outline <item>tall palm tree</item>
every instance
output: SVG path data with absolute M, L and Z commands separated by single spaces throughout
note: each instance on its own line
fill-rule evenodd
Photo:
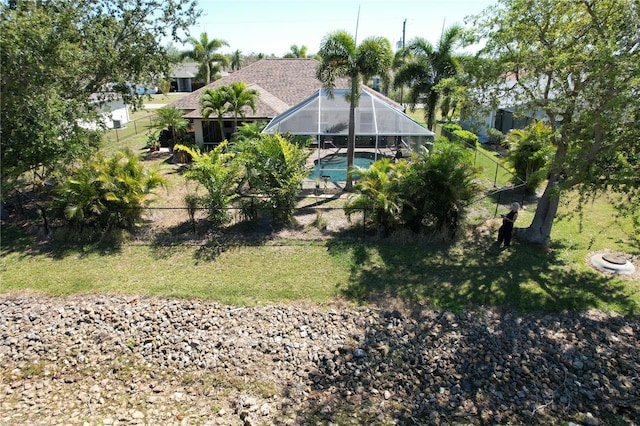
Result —
M 346 99 L 350 102 L 347 154 L 347 168 L 352 169 L 355 149 L 355 109 L 359 103 L 360 93 L 360 84 L 363 79 L 367 80 L 375 75 L 384 75 L 388 73 L 393 59 L 393 55 L 390 42 L 386 38 L 378 37 L 372 37 L 365 39 L 358 47 L 354 38 L 349 34 L 343 31 L 338 31 L 327 35 L 322 41 L 319 52 L 320 62 L 316 72 L 317 78 L 321 81 L 329 96 L 333 96 L 333 92 L 337 78 L 348 77 L 351 82 L 351 89 Z M 353 186 L 352 179 L 348 177 L 345 188 L 348 192 Z
M 399 53 L 402 62 L 397 71 L 394 81 L 395 88 L 401 88 L 407 85 L 410 89 L 408 96 L 410 108 L 413 109 L 417 103 L 424 100 L 424 113 L 428 128 L 432 130 L 435 120 L 435 114 L 440 96 L 434 87 L 443 79 L 455 76 L 458 72 L 459 64 L 453 52 L 456 43 L 462 35 L 462 27 L 455 25 L 445 31 L 435 48 L 427 40 L 420 38 L 414 39 L 406 48 Z
M 235 50 L 231 55 L 230 62 L 230 66 L 232 71 L 238 70 L 241 69 L 243 60 L 242 53 L 240 50 Z
M 248 107 L 255 113 L 257 109 L 256 101 L 259 96 L 259 92 L 255 89 L 249 89 L 247 85 L 244 81 L 236 81 L 227 86 L 221 86 L 226 90 L 227 100 L 227 107 L 226 111 L 233 114 L 234 118 L 234 134 L 237 130 L 238 117 L 245 117 L 245 107 Z
M 227 66 L 228 62 L 227 56 L 214 52 L 223 46 L 229 46 L 226 41 L 219 39 L 213 39 L 209 40 L 207 33 L 202 32 L 199 40 L 191 36 L 186 41 L 192 45 L 192 49 L 182 53 L 182 59 L 189 58 L 199 63 L 204 72 L 206 84 L 209 84 L 212 80 L 212 69 L 216 67 L 216 63 L 222 64 L 223 66 Z
M 207 88 L 201 96 L 200 99 L 200 109 L 204 119 L 208 119 L 211 114 L 216 114 L 221 136 L 221 141 L 225 139 L 223 129 L 223 114 L 227 112 L 227 106 L 228 92 L 223 86 L 215 89 Z

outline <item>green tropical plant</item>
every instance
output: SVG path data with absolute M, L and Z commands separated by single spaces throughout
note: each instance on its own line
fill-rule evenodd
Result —
M 233 139 L 235 144 L 242 141 L 249 140 L 258 139 L 262 137 L 261 133 L 268 123 L 261 121 L 257 121 L 255 122 L 246 122 L 241 125 L 235 135 Z
M 228 63 L 228 58 L 224 55 L 215 52 L 223 46 L 229 46 L 226 41 L 218 39 L 209 39 L 207 33 L 205 32 L 200 34 L 200 40 L 192 36 L 187 38 L 187 42 L 192 45 L 192 49 L 182 53 L 182 59 L 189 58 L 199 63 L 206 85 L 212 81 L 212 74 L 214 74 L 216 69 L 220 68 L 220 63 L 225 67 Z
M 221 90 L 225 90 L 227 103 L 226 112 L 233 114 L 234 120 L 234 134 L 237 130 L 238 126 L 238 117 L 244 117 L 246 109 L 248 106 L 255 114 L 257 107 L 256 103 L 260 93 L 255 89 L 249 89 L 247 83 L 241 81 L 236 81 L 227 86 L 221 86 Z
M 242 53 L 240 50 L 236 50 L 231 54 L 230 61 L 230 67 L 232 71 L 233 71 L 241 69 L 243 60 Z
M 534 193 L 540 184 L 545 180 L 548 173 L 548 166 L 553 157 L 555 149 L 551 141 L 551 128 L 542 121 L 538 121 L 531 124 L 524 129 L 517 129 L 513 130 L 506 135 L 506 140 L 509 146 L 509 153 L 507 157 L 507 162 L 513 167 L 518 184 L 523 180 L 526 184 L 525 188 L 528 193 Z
M 266 135 L 262 138 L 245 141 L 241 144 L 240 160 L 244 166 L 246 179 L 252 191 L 266 197 L 266 204 L 273 212 L 275 223 L 284 224 L 291 222 L 302 180 L 310 173 L 306 166 L 306 161 L 311 152 L 291 142 L 279 134 L 275 135 Z
M 415 155 L 401 183 L 401 192 L 406 202 L 402 210 L 402 217 L 406 225 L 415 232 L 424 232 L 428 234 L 449 238 L 453 237 L 459 225 L 459 220 L 466 207 L 478 190 L 474 180 L 478 172 L 473 166 L 473 154 L 458 143 L 449 141 L 445 138 L 439 136 L 430 152 L 425 149 L 420 153 Z
M 202 115 L 205 120 L 209 118 L 213 114 L 216 116 L 219 129 L 221 135 L 220 140 L 224 140 L 223 117 L 227 110 L 227 103 L 228 95 L 227 90 L 224 89 L 224 85 L 215 89 L 207 88 L 202 94 L 199 101 L 200 103 L 200 108 Z
M 403 195 L 400 191 L 400 182 L 407 170 L 407 162 L 402 160 L 395 164 L 391 159 L 384 158 L 375 162 L 368 168 L 354 167 L 352 173 L 357 174 L 359 179 L 354 186 L 354 195 L 349 198 L 344 208 L 346 215 L 350 218 L 352 214 L 364 212 L 367 218 L 378 230 L 381 235 L 385 236 L 397 226 L 404 201 Z
M 327 35 L 322 41 L 319 52 L 320 62 L 315 75 L 322 83 L 331 98 L 336 84 L 336 79 L 347 76 L 350 80 L 351 86 L 347 99 L 350 103 L 348 130 L 347 157 L 347 168 L 350 169 L 353 165 L 355 146 L 355 109 L 359 102 L 361 81 L 377 75 L 384 76 L 389 72 L 393 59 L 390 42 L 386 38 L 378 37 L 371 37 L 364 40 L 360 45 L 356 46 L 356 41 L 351 35 L 343 31 L 338 31 Z M 347 178 L 345 190 L 351 190 L 353 183 L 351 178 Z
M 157 188 L 164 185 L 165 181 L 157 170 L 146 168 L 139 162 L 139 157 L 129 150 L 117 152 L 108 158 L 101 153 L 97 154 L 96 158 L 82 165 L 66 179 L 62 180 L 56 191 L 53 206 L 58 215 L 72 225 L 82 227 L 93 227 L 103 230 L 107 230 L 113 227 L 130 228 L 139 221 L 143 208 L 148 202 L 147 195 Z
M 442 119 L 446 121 L 451 121 L 460 117 L 460 114 L 469 109 L 470 103 L 472 98 L 470 93 L 470 89 L 466 86 L 458 75 L 451 77 L 443 78 L 434 86 L 434 90 L 441 96 L 440 109 Z
M 406 86 L 409 88 L 408 97 L 410 107 L 413 111 L 417 103 L 424 103 L 425 120 L 428 128 L 432 130 L 435 122 L 435 115 L 441 95 L 437 88 L 441 80 L 455 76 L 458 72 L 459 62 L 453 53 L 454 46 L 460 39 L 463 32 L 462 27 L 456 25 L 447 29 L 440 39 L 436 47 L 424 39 L 420 38 L 415 39 L 397 54 L 399 63 L 394 80 L 394 87 L 398 89 Z
M 299 47 L 295 44 L 290 46 L 290 52 L 286 53 L 283 58 L 307 58 L 308 47 L 303 45 Z
M 220 225 L 229 222 L 228 206 L 231 201 L 238 197 L 237 189 L 241 179 L 241 170 L 238 163 L 234 160 L 235 154 L 226 150 L 227 141 L 224 141 L 211 151 L 203 153 L 197 148 L 176 144 L 175 149 L 189 154 L 192 158 L 192 163 L 185 172 L 185 178 L 197 182 L 205 188 L 207 195 L 197 198 L 193 196 L 186 200 L 192 205 L 197 204 L 207 207 L 210 220 L 216 225 Z
M 156 110 L 157 115 L 152 124 L 152 127 L 163 130 L 168 130 L 171 135 L 171 147 L 177 142 L 179 137 L 189 126 L 189 121 L 182 117 L 183 113 L 181 110 L 173 107 L 163 107 Z

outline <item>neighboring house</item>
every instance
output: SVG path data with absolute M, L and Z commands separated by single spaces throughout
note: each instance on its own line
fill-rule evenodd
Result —
M 182 63 L 173 65 L 169 75 L 171 83 L 170 92 L 192 92 L 199 66 L 196 62 L 184 62 Z
M 129 110 L 127 106 L 120 96 L 114 93 L 103 93 L 99 94 L 92 94 L 90 97 L 91 102 L 98 105 L 99 113 L 101 118 L 100 122 L 83 122 L 79 123 L 81 127 L 92 129 L 97 129 L 103 126 L 110 129 L 117 129 L 125 126 L 130 120 Z
M 460 124 L 463 129 L 472 131 L 477 134 L 481 143 L 484 143 L 488 141 L 487 129 L 492 128 L 500 130 L 504 135 L 514 129 L 521 129 L 525 127 L 535 120 L 542 120 L 546 118 L 545 112 L 541 110 L 534 111 L 521 105 L 516 97 L 517 93 L 515 86 L 516 83 L 514 78 L 508 78 L 502 84 L 503 95 L 497 109 L 488 112 L 485 116 L 472 119 L 465 117 L 460 117 Z
M 171 69 L 169 77 L 171 85 L 170 92 L 191 92 L 202 87 L 204 85 L 202 81 L 196 80 L 199 70 L 200 64 L 195 62 L 185 62 L 173 65 Z M 228 73 L 223 71 L 220 75 L 228 75 Z
M 255 113 L 249 108 L 245 108 L 245 119 L 239 119 L 239 123 L 262 121 L 267 122 L 305 100 L 322 88 L 322 82 L 316 78 L 316 70 L 319 64 L 318 60 L 311 58 L 297 58 L 273 59 L 269 58 L 258 61 L 240 69 L 168 105 L 184 111 L 184 117 L 190 120 L 193 124 L 196 143 L 201 147 L 207 148 L 217 145 L 220 141 L 231 138 L 233 130 L 233 116 L 227 113 L 223 118 L 223 127 L 221 132 L 216 115 L 211 115 L 208 120 L 203 119 L 199 104 L 200 95 L 208 88 L 214 89 L 222 85 L 227 85 L 236 81 L 242 81 L 246 83 L 249 89 L 255 89 L 260 93 L 256 103 L 257 109 Z M 351 87 L 348 79 L 344 78 L 336 81 L 336 89 L 347 89 Z M 381 95 L 376 94 L 387 103 L 401 110 L 401 106 L 393 101 Z M 363 84 L 363 90 L 367 90 Z

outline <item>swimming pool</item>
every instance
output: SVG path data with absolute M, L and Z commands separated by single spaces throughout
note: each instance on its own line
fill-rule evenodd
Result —
M 328 181 L 335 182 L 346 181 L 347 169 L 347 157 L 346 153 L 339 153 L 326 156 L 314 162 L 314 168 L 309 176 L 310 180 L 320 180 L 324 176 L 329 176 Z M 354 166 L 365 168 L 369 168 L 376 160 L 376 154 L 369 152 L 356 152 L 354 155 Z M 378 153 L 377 159 L 384 157 Z M 359 176 L 354 176 L 355 181 Z

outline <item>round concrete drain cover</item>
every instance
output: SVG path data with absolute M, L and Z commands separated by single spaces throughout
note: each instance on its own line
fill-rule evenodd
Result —
M 602 259 L 606 262 L 617 265 L 624 265 L 627 263 L 627 259 L 624 257 L 620 255 L 608 253 L 602 255 Z
M 608 253 L 601 253 L 592 255 L 590 259 L 593 266 L 599 270 L 610 273 L 630 275 L 635 272 L 635 268 L 633 264 L 622 255 L 606 252 Z

